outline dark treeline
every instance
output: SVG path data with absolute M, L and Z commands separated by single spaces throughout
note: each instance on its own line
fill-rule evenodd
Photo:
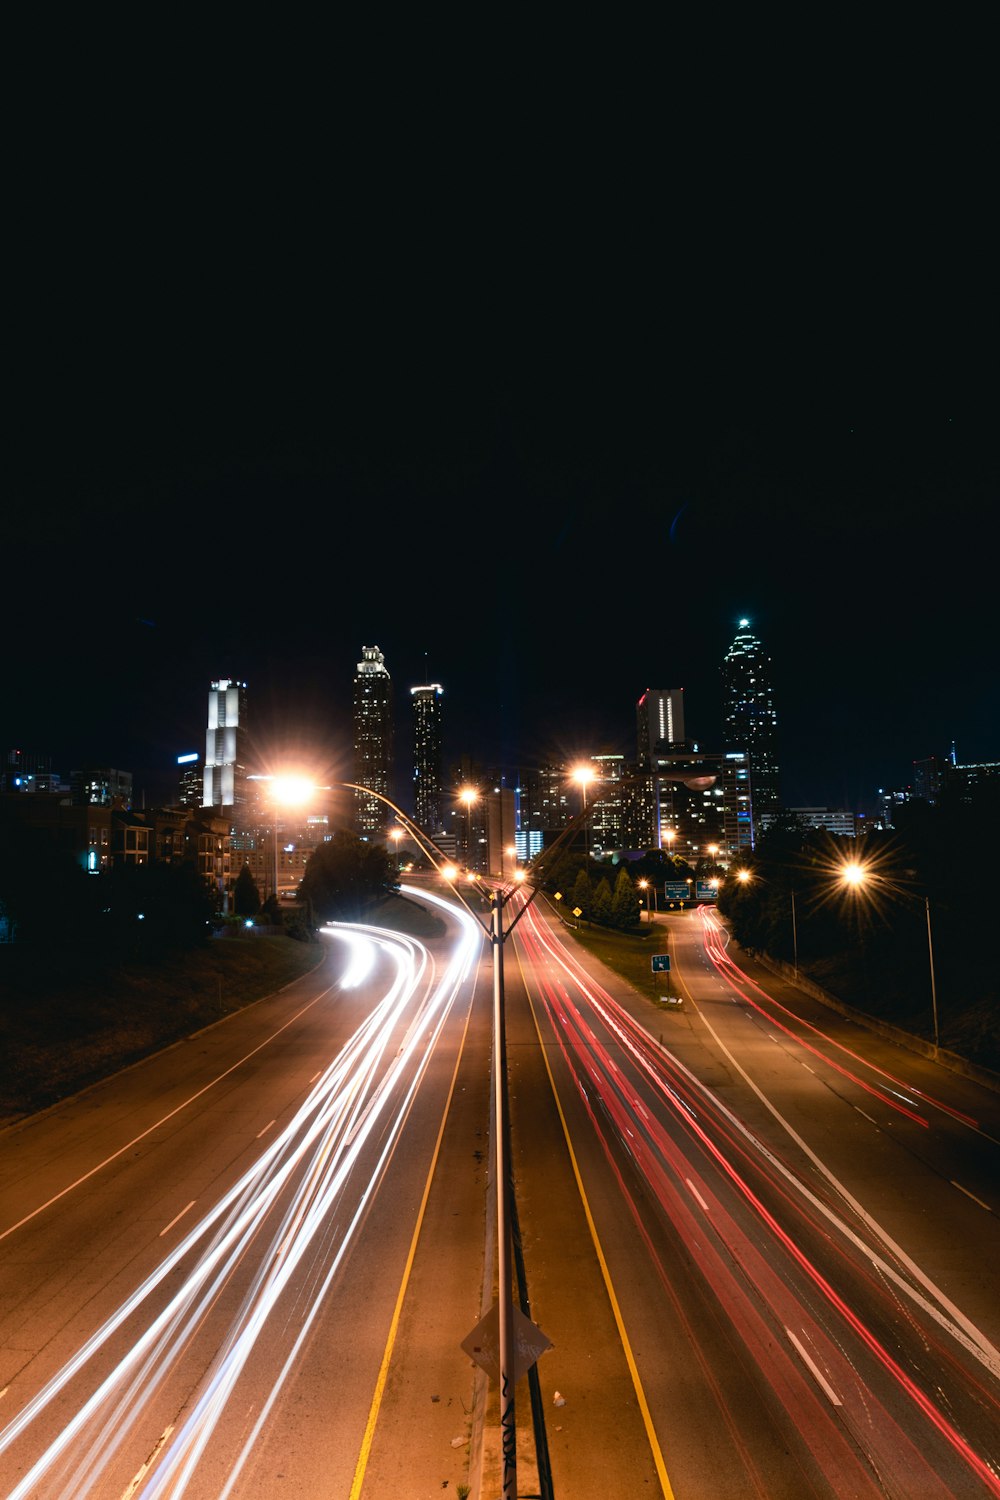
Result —
M 85 873 L 74 856 L 15 829 L 0 861 L 0 911 L 13 941 L 4 945 L 11 963 L 58 952 L 69 962 L 94 964 L 104 961 L 154 962 L 161 955 L 199 946 L 226 926 L 252 920 L 268 926 L 283 926 L 290 936 L 302 938 L 318 923 L 335 918 L 358 919 L 373 902 L 399 887 L 395 859 L 381 846 L 367 844 L 348 832 L 338 832 L 311 857 L 293 914 L 280 907 L 273 896 L 263 903 L 247 868 L 242 870 L 235 884 L 232 911 L 224 912 L 221 892 L 200 875 L 193 861 L 120 864 L 99 874 Z

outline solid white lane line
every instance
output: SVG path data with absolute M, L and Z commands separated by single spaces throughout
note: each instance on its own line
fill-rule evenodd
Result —
M 276 1122 L 274 1118 L 257 1134 L 256 1139 L 258 1140 L 272 1128 Z
M 708 1206 L 694 1185 L 688 1177 L 686 1181 L 688 1187 L 694 1197 L 704 1211 L 709 1212 Z
M 833 1390 L 799 1340 L 793 1332 L 786 1327 L 786 1333 L 805 1364 L 832 1404 L 840 1407 L 843 1403 Z

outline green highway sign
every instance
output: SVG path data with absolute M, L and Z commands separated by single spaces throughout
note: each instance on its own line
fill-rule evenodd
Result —
M 651 964 L 653 972 L 665 972 L 669 971 L 671 966 L 670 957 L 668 954 L 655 954 L 651 956 Z
M 667 900 L 686 900 L 690 895 L 690 889 L 686 881 L 667 881 L 664 886 L 664 892 Z

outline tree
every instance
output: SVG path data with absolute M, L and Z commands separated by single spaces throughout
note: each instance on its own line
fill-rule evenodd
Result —
M 569 900 L 570 911 L 578 907 L 589 920 L 593 904 L 593 891 L 590 880 L 585 869 L 580 869 L 575 881 Z
M 596 923 L 603 926 L 610 926 L 612 915 L 612 895 L 610 883 L 606 877 L 601 877 L 596 886 L 593 897 L 590 915 L 592 920 Z
M 309 859 L 299 890 L 299 898 L 312 913 L 314 923 L 340 919 L 357 920 L 373 901 L 398 889 L 398 874 L 395 857 L 382 844 L 371 844 L 342 829 L 317 848 Z
M 611 921 L 613 926 L 620 930 L 628 930 L 637 925 L 640 917 L 640 901 L 635 887 L 627 869 L 622 867 L 619 872 L 615 886 L 611 906 Z
M 233 892 L 233 904 L 235 913 L 239 916 L 246 917 L 253 917 L 259 912 L 261 903 L 259 893 L 248 864 L 244 863 L 235 884 Z

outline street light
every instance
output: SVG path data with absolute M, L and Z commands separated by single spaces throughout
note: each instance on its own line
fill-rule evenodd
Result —
M 647 897 L 647 905 L 648 921 L 653 922 L 653 913 L 656 908 L 656 891 L 655 882 L 642 878 L 638 882 L 638 887 L 648 892 Z
M 795 905 L 795 893 L 794 888 L 790 890 L 791 902 L 791 912 L 793 947 L 793 960 L 794 974 L 797 981 L 798 976 L 797 945 L 796 910 Z
M 793 948 L 793 964 L 794 978 L 798 979 L 797 932 L 795 891 L 793 887 L 790 891 L 791 917 Z M 742 884 L 750 882 L 753 877 L 750 871 L 744 868 L 735 872 L 736 879 Z
M 589 766 L 579 766 L 572 772 L 572 778 L 580 785 L 582 793 L 582 809 L 584 824 L 585 854 L 585 865 L 589 863 L 589 835 L 586 818 L 587 806 L 587 786 L 595 777 L 595 771 Z
M 272 857 L 273 891 L 275 902 L 279 900 L 278 878 L 279 870 L 278 842 L 280 809 L 300 806 L 308 800 L 316 790 L 315 784 L 308 778 L 297 774 L 281 774 L 268 777 L 269 787 L 269 799 L 272 805 L 273 820 L 272 833 Z
M 395 855 L 397 862 L 397 872 L 400 868 L 399 849 L 399 845 L 404 836 L 404 830 L 397 828 L 393 828 L 388 831 L 388 837 L 392 840 L 395 847 Z
M 668 857 L 672 857 L 672 846 L 677 836 L 675 830 L 668 829 L 663 832 L 662 836 L 667 846 Z
M 472 839 L 472 805 L 478 799 L 479 793 L 473 787 L 465 787 L 458 794 L 460 800 L 466 805 L 466 863 L 471 865 Z
M 935 1052 L 939 1047 L 939 1027 L 931 918 L 929 896 L 925 895 L 924 899 L 928 950 L 934 1042 Z M 841 878 L 844 884 L 852 888 L 861 889 L 876 878 L 864 864 L 854 861 L 844 865 L 841 870 Z

